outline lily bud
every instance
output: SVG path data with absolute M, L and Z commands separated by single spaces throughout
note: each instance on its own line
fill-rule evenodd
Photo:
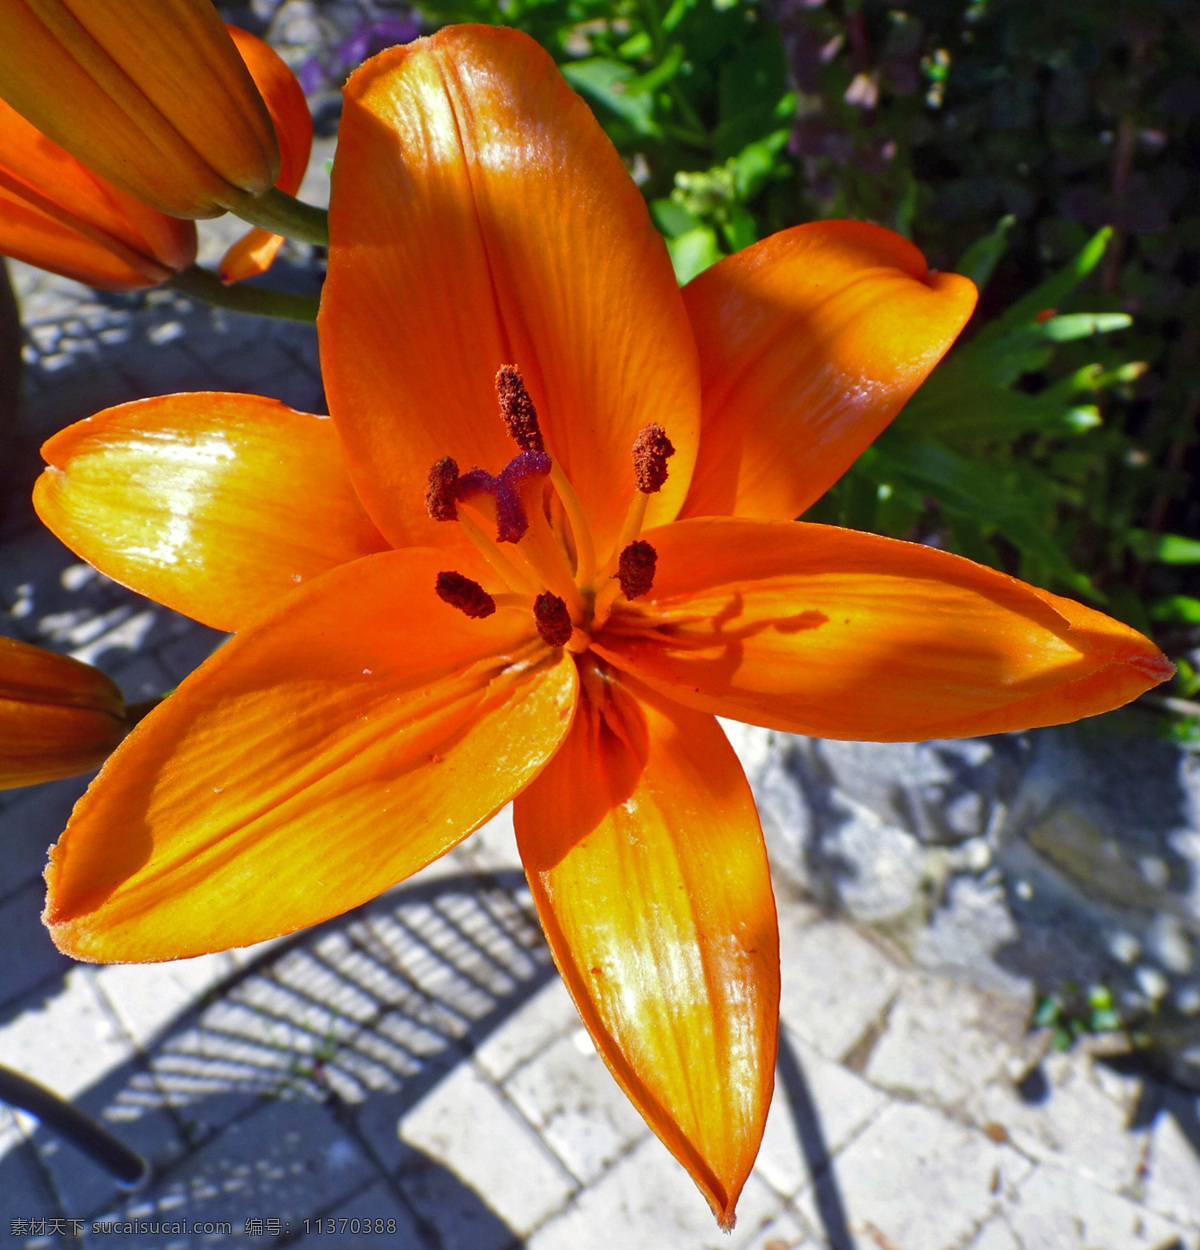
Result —
M 276 187 L 288 195 L 296 195 L 307 170 L 313 140 L 313 122 L 302 87 L 286 63 L 264 40 L 230 24 L 228 29 L 266 104 L 276 131 L 281 154 L 281 165 Z M 259 275 L 269 269 L 284 240 L 283 236 L 256 226 L 229 248 L 218 267 L 222 280 L 228 283 Z
M 158 285 L 194 262 L 198 245 L 194 223 L 166 216 L 106 182 L 42 134 L 0 100 L 0 253 L 92 286 L 112 290 L 134 290 Z
M 116 685 L 99 670 L 52 651 L 7 638 L 0 638 L 0 789 L 28 785 L 89 771 L 103 762 L 128 731 L 123 699 Z
M 270 114 L 228 31 L 209 0 L 5 0 L 0 6 L 0 96 L 42 132 L 96 172 L 151 206 L 177 217 L 210 218 L 273 187 L 281 159 Z

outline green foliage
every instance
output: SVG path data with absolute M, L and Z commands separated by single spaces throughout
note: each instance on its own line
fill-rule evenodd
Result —
M 1039 999 L 1032 1022 L 1035 1028 L 1049 1028 L 1053 1030 L 1053 1047 L 1058 1050 L 1065 1050 L 1083 1035 L 1119 1031 L 1127 1025 L 1116 1006 L 1110 989 L 1103 985 L 1093 986 L 1085 993 L 1069 982 L 1060 993 L 1044 995 Z

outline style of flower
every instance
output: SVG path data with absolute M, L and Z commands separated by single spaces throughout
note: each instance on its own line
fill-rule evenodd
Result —
M 45 136 L 0 99 L 0 253 L 102 289 L 131 290 L 159 285 L 190 266 L 196 258 L 197 240 L 195 224 L 159 212 L 110 183 Z M 274 51 L 254 35 L 233 27 L 227 28 L 269 108 L 283 156 L 278 186 L 290 195 L 296 191 L 305 172 L 312 144 L 312 120 L 295 77 Z M 284 239 L 256 226 L 228 250 L 219 268 L 226 282 L 254 276 L 268 269 Z
M 648 1123 L 691 1174 L 726 1228 L 757 1151 L 772 1090 L 778 1019 L 778 936 L 767 862 L 753 798 L 716 715 L 806 734 L 876 740 L 983 734 L 1071 720 L 1119 705 L 1170 675 L 1171 667 L 1149 640 L 1097 612 L 936 549 L 792 520 L 824 491 L 900 408 L 959 332 L 976 299 L 966 279 L 931 272 L 912 244 L 873 225 L 828 221 L 785 231 L 717 264 L 680 292 L 643 200 L 599 126 L 536 43 L 511 30 L 462 26 L 375 57 L 348 82 L 330 209 L 331 252 L 318 332 L 332 423 L 244 395 L 173 396 L 117 407 L 50 439 L 35 503 L 63 541 L 113 577 L 216 627 L 240 631 L 133 732 L 82 800 L 51 858 L 46 922 L 62 950 L 88 960 L 151 960 L 198 954 L 310 925 L 362 903 L 431 862 L 513 800 L 516 838 L 551 951 L 601 1056 Z
M 313 123 L 300 83 L 282 58 L 263 40 L 231 24 L 228 30 L 267 106 L 277 135 L 281 156 L 280 171 L 275 186 L 288 195 L 296 195 L 307 169 L 313 140 Z M 228 250 L 218 266 L 220 276 L 226 284 L 256 276 L 269 269 L 284 241 L 283 236 L 255 226 Z
M 66 656 L 9 638 L 0 638 L 0 790 L 72 776 L 96 768 L 114 749 L 129 729 L 120 690 L 99 670 Z
M 231 37 L 210 0 L 6 0 L 0 7 L 0 97 L 53 141 L 105 178 L 141 201 L 171 216 L 198 218 L 216 216 L 272 189 L 279 173 L 280 155 L 270 115 Z

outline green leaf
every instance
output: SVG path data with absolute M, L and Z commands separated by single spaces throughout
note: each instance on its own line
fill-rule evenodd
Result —
M 676 237 L 667 239 L 667 246 L 677 279 L 681 286 L 721 259 L 722 255 L 715 231 L 706 226 L 700 226 Z
M 1026 556 L 1041 563 L 1053 576 L 1076 592 L 1094 600 L 1104 599 L 1085 576 L 1077 570 L 1038 515 L 1033 512 L 1030 491 L 1036 480 L 1027 474 L 1017 491 L 989 463 L 963 457 L 935 439 L 909 435 L 892 427 L 858 461 L 867 468 L 905 480 L 952 509 L 995 527 Z M 1052 492 L 1053 483 L 1045 482 Z
M 1193 625 L 1200 624 L 1200 599 L 1179 595 L 1162 597 L 1151 604 L 1149 614 L 1151 619 L 1158 622 Z
M 676 238 L 696 228 L 700 223 L 694 215 L 674 200 L 667 198 L 660 198 L 651 202 L 650 206 L 652 218 L 662 234 L 669 239 Z
M 1142 561 L 1179 565 L 1200 563 L 1200 541 L 1175 534 L 1153 532 L 1137 528 L 1126 531 L 1129 549 Z
M 1042 339 L 1053 342 L 1065 342 L 1128 328 L 1134 323 L 1132 317 L 1123 313 L 1078 313 L 1052 317 L 1038 325 Z
M 1007 235 L 1017 219 L 1012 214 L 1002 217 L 993 230 L 975 242 L 962 254 L 956 265 L 956 272 L 971 279 L 982 293 L 986 287 L 998 263 L 1007 248 Z
M 728 221 L 723 224 L 722 231 L 730 251 L 735 252 L 749 246 L 757 241 L 756 226 L 753 216 L 743 205 L 735 203 L 728 209 Z
M 561 66 L 563 75 L 572 86 L 587 98 L 610 109 L 627 122 L 637 134 L 647 137 L 660 138 L 662 130 L 653 119 L 654 95 L 641 92 L 628 93 L 626 87 L 639 76 L 631 66 L 608 58 L 596 57 L 568 63 Z
M 677 74 L 684 61 L 685 50 L 682 44 L 674 44 L 666 52 L 658 65 L 641 74 L 627 78 L 621 84 L 621 91 L 628 96 L 647 95 L 657 91 L 671 81 Z
M 786 145 L 790 131 L 782 128 L 763 138 L 747 145 L 737 156 L 734 163 L 734 185 L 736 194 L 744 202 L 753 199 L 778 166 L 778 157 Z
M 1083 281 L 1102 260 L 1112 231 L 1110 226 L 1097 232 L 1074 259 L 1008 308 L 1003 314 L 983 328 L 972 343 L 973 347 L 984 348 L 1004 339 L 1014 332 L 1036 324 L 1036 317 L 1045 310 L 1057 308 Z
M 1033 1026 L 1037 1028 L 1044 1028 L 1053 1025 L 1058 1021 L 1061 1009 L 1058 1000 L 1049 994 L 1039 1000 L 1032 1021 Z

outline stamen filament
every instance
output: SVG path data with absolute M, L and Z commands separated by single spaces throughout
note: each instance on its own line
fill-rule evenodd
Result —
M 571 526 L 576 546 L 577 564 L 574 580 L 580 585 L 588 585 L 596 574 L 596 560 L 594 542 L 581 505 L 572 485 L 557 461 L 553 461 L 550 476 L 551 482 L 558 495 Z
M 569 565 L 565 551 L 553 533 L 541 507 L 531 508 L 528 530 L 518 546 L 545 586 L 565 601 L 573 621 L 578 622 L 584 618 L 585 606 Z
M 541 588 L 514 564 L 499 548 L 498 544 L 464 511 L 459 510 L 458 521 L 466 535 L 470 539 L 511 591 L 531 598 Z
M 610 617 L 616 601 L 621 596 L 622 591 L 618 581 L 611 579 L 597 593 L 593 608 L 593 619 L 591 627 L 594 631 L 602 629 Z
M 636 490 L 626 515 L 621 534 L 610 557 L 600 571 L 594 585 L 598 596 L 605 585 L 617 572 L 621 552 L 639 537 L 644 520 L 650 495 Z
M 499 593 L 491 596 L 498 609 L 514 609 L 528 611 L 533 611 L 534 599 L 532 595 L 512 593 Z

